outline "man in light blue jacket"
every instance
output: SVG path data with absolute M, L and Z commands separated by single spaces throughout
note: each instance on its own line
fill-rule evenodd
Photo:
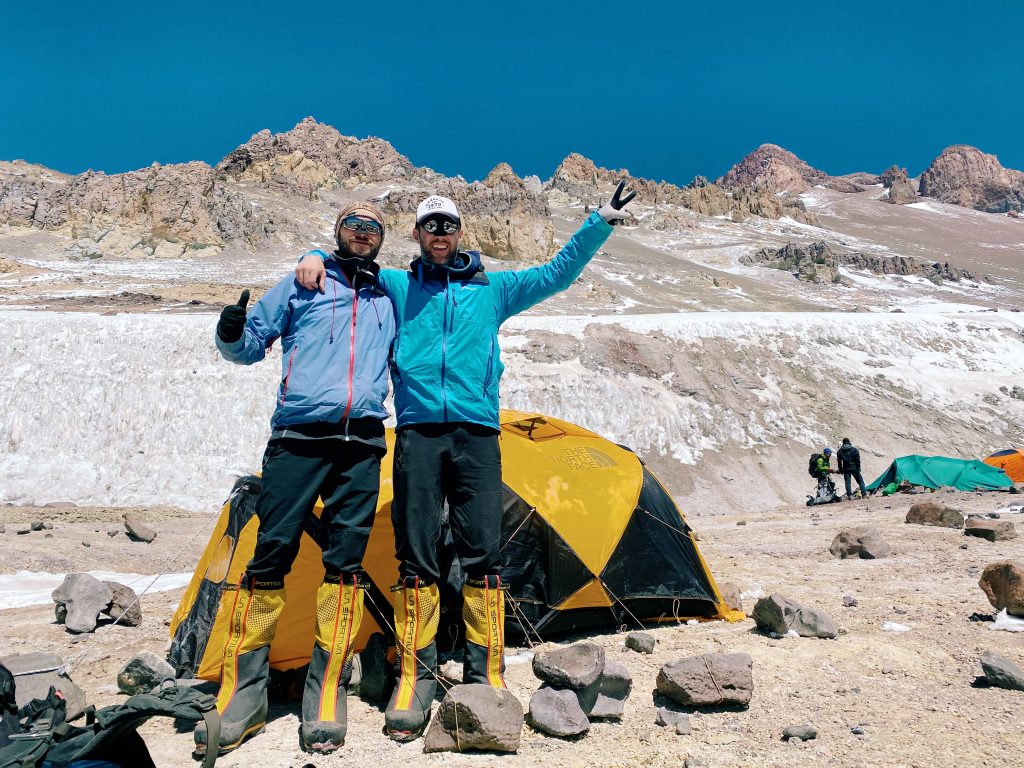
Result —
M 458 250 L 463 220 L 453 200 L 432 195 L 418 205 L 414 232 L 421 251 L 408 270 L 382 270 L 379 278 L 395 302 L 398 326 L 391 367 L 397 424 L 392 515 L 401 580 L 395 591 L 395 626 L 400 658 L 398 683 L 385 712 L 387 732 L 395 740 L 411 740 L 425 729 L 436 688 L 436 633 L 440 610 L 438 543 L 441 533 L 443 503 L 447 500 L 454 545 L 466 576 L 463 613 L 467 637 L 463 681 L 503 687 L 504 605 L 500 575 L 499 537 L 503 512 L 499 436 L 499 382 L 503 371 L 497 330 L 506 319 L 569 287 L 613 231 L 611 225 L 628 217 L 623 208 L 636 194 L 623 195 L 621 182 L 609 203 L 590 216 L 550 263 L 526 269 L 485 273 L 478 253 Z M 319 251 L 305 256 L 295 274 L 305 288 L 322 290 L 331 259 Z
M 262 729 L 266 721 L 270 647 L 285 601 L 284 580 L 299 550 L 300 539 L 311 520 L 318 496 L 324 505 L 320 520 L 325 578 L 317 593 L 316 633 L 303 695 L 300 747 L 309 752 L 330 752 L 343 745 L 347 729 L 345 677 L 363 613 L 363 595 L 367 579 L 361 567 L 377 504 L 381 459 L 385 454 L 384 427 L 388 361 L 397 326 L 393 304 L 378 281 L 376 259 L 384 236 L 384 217 L 372 203 L 354 203 L 341 210 L 334 229 L 338 247 L 324 276 L 325 291 L 306 290 L 291 274 L 276 285 L 246 314 L 249 291 L 243 291 L 238 304 L 225 307 L 217 327 L 216 346 L 226 360 L 247 365 L 263 360 L 268 349 L 279 339 L 282 351 L 282 375 L 263 464 L 262 483 L 255 512 L 260 522 L 254 554 L 238 587 L 226 591 L 221 605 L 230 619 L 218 706 L 222 724 L 219 746 L 209 747 L 205 728 L 196 729 L 197 752 L 212 748 L 228 752 Z

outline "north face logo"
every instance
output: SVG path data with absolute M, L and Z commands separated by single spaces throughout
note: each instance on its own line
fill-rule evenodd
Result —
M 564 450 L 552 457 L 554 461 L 575 470 L 593 469 L 614 466 L 618 465 L 609 455 L 595 448 L 579 447 Z

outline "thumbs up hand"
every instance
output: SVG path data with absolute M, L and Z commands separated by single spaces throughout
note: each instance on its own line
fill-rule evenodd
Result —
M 217 326 L 217 335 L 224 343 L 234 343 L 242 337 L 246 320 L 246 309 L 250 296 L 250 291 L 247 289 L 242 291 L 237 303 L 225 306 L 221 313 L 220 319 Z

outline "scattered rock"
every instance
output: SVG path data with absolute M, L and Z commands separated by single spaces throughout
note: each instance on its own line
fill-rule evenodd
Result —
M 588 687 L 598 680 L 605 668 L 605 652 L 603 648 L 590 643 L 577 643 L 570 646 L 549 651 L 537 652 L 532 661 L 532 667 L 535 675 L 540 679 L 554 686 L 580 690 Z
M 884 541 L 875 528 L 860 526 L 843 530 L 834 538 L 830 547 L 830 551 L 833 556 L 842 559 L 858 558 L 863 559 L 874 559 L 888 557 L 891 553 L 891 546 Z
M 816 728 L 810 725 L 791 725 L 784 729 L 782 738 L 785 740 L 798 739 L 802 741 L 807 741 L 815 739 L 818 733 Z
M 30 523 L 30 531 L 39 531 L 43 530 L 44 524 L 40 521 L 35 521 Z
M 50 522 L 44 522 L 43 525 L 43 529 L 46 530 L 52 530 L 54 527 L 52 523 Z
M 25 535 L 31 533 L 30 529 L 20 529 L 16 531 L 16 535 Z
M 424 741 L 424 752 L 454 751 L 459 752 L 481 750 L 515 754 L 518 750 L 524 717 L 521 704 L 510 691 L 479 684 L 456 685 L 447 692 L 428 729 Z
M 838 636 L 838 629 L 827 615 L 816 609 L 804 607 L 792 600 L 778 593 L 774 593 L 757 601 L 751 615 L 759 629 L 781 636 L 792 630 L 802 637 L 814 637 L 830 639 Z
M 97 579 L 86 573 L 74 573 L 66 575 L 63 583 L 51 594 L 55 603 L 64 604 L 65 612 L 63 622 L 67 630 L 73 633 L 92 632 L 96 627 L 99 615 L 109 607 L 113 595 L 109 587 Z
M 156 539 L 157 533 L 143 523 L 135 513 L 124 513 L 124 523 L 127 534 L 131 540 L 149 543 Z
M 674 710 L 662 706 L 657 708 L 656 719 L 656 725 L 674 727 L 681 721 L 689 721 L 689 716 L 687 713 Z
M 658 691 L 679 704 L 689 707 L 710 707 L 749 704 L 753 689 L 752 658 L 749 654 L 737 653 L 733 654 L 712 654 L 678 659 L 663 666 L 657 675 L 656 686 Z
M 692 735 L 692 726 L 689 717 L 684 715 L 684 719 L 677 721 L 675 725 L 675 734 L 682 736 Z
M 740 589 L 735 583 L 729 582 L 717 582 L 718 589 L 726 606 L 731 610 L 743 612 L 743 608 Z
M 624 705 L 629 696 L 632 686 L 632 678 L 627 668 L 620 664 L 607 660 L 601 678 L 596 682 L 597 696 L 592 706 L 588 707 L 581 700 L 581 706 L 589 718 L 616 719 L 621 719 L 624 713 Z
M 858 602 L 856 598 L 852 596 L 847 595 L 843 597 L 843 603 L 844 607 L 858 607 Z
M 555 688 L 544 684 L 531 698 L 526 719 L 531 726 L 540 731 L 557 737 L 575 737 L 586 733 L 590 727 L 590 722 L 580 705 L 578 698 L 572 690 Z
M 19 708 L 26 705 L 33 699 L 42 699 L 46 697 L 51 686 L 61 692 L 67 702 L 67 719 L 72 720 L 80 716 L 86 707 L 86 694 L 69 677 L 61 658 L 54 654 L 34 652 L 0 658 L 0 662 L 11 671 L 15 678 L 15 689 L 16 703 Z
M 631 632 L 627 634 L 625 642 L 626 647 L 639 653 L 652 654 L 656 643 L 654 636 L 643 632 Z
M 851 733 L 854 735 L 865 735 L 865 730 L 860 726 L 855 726 L 851 728 Z
M 125 585 L 111 581 L 102 582 L 111 589 L 112 596 L 110 605 L 106 612 L 119 625 L 132 627 L 139 626 L 142 621 L 142 613 L 141 604 L 138 596 L 133 589 Z
M 1018 616 L 1024 616 L 1024 565 L 1011 561 L 1000 561 L 986 566 L 979 581 L 979 586 L 985 593 L 990 602 L 997 611 L 1005 609 L 1010 614 Z
M 992 542 L 999 541 L 1012 540 L 1017 538 L 1017 533 L 1013 522 L 1008 520 L 996 520 L 971 517 L 967 520 L 964 531 L 966 535 L 978 537 Z
M 112 530 L 114 531 L 109 531 L 108 530 L 107 535 L 112 538 L 118 536 L 120 532 L 116 530 Z
M 980 661 L 986 678 L 991 686 L 1006 689 L 1024 691 L 1024 671 L 1018 665 L 1008 658 L 998 655 L 990 651 L 985 651 L 981 656 Z
M 906 523 L 951 528 L 962 528 L 964 524 L 964 516 L 960 511 L 942 506 L 933 502 L 921 502 L 911 506 L 906 517 Z
M 142 651 L 136 655 L 125 664 L 117 674 L 117 683 L 119 690 L 129 695 L 148 692 L 155 688 L 163 681 L 167 679 L 174 679 L 175 671 L 167 661 L 150 651 Z

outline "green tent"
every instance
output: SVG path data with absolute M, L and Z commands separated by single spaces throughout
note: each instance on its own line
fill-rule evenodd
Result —
M 983 490 L 992 490 L 1011 487 L 1013 483 L 1004 471 L 977 460 L 965 460 L 941 456 L 931 456 L 911 455 L 895 459 L 883 474 L 867 487 L 867 491 L 875 491 L 892 483 L 898 484 L 905 480 L 913 485 L 934 488 L 947 486 L 966 491 Z

